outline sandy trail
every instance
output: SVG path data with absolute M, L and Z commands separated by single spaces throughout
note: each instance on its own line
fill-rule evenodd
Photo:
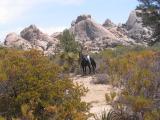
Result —
M 91 107 L 90 112 L 98 116 L 104 111 L 108 112 L 111 108 L 111 106 L 109 105 L 107 105 L 105 98 L 105 94 L 108 93 L 109 93 L 114 90 L 112 86 L 110 85 L 96 84 L 92 83 L 93 79 L 96 79 L 95 76 L 84 76 L 86 77 L 79 76 L 75 76 L 71 78 L 73 79 L 75 83 L 82 84 L 89 90 L 87 94 L 85 95 L 87 96 L 82 97 L 82 101 L 84 101 L 88 103 L 91 103 Z M 90 119 L 88 120 L 95 120 L 92 118 Z

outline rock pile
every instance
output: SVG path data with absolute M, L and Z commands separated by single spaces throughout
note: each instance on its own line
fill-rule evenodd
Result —
M 126 23 L 121 25 L 117 25 L 112 22 L 111 20 L 107 19 L 103 24 L 103 25 L 97 23 L 92 19 L 91 15 L 82 15 L 78 16 L 76 20 L 71 23 L 71 28 L 69 28 L 70 32 L 74 34 L 76 41 L 77 41 L 84 46 L 84 48 L 90 51 L 99 51 L 104 49 L 108 47 L 112 48 L 119 45 L 129 46 L 136 45 L 145 45 L 153 39 L 150 39 L 152 35 L 152 29 L 142 24 L 142 12 L 138 10 L 133 10 L 135 11 L 132 11 Z M 42 51 L 47 55 L 52 55 L 59 50 L 60 37 L 61 33 L 55 33 L 50 36 L 42 32 L 34 25 L 30 25 L 30 26 L 26 28 L 20 32 L 20 35 L 15 34 L 17 33 L 12 33 L 8 34 L 5 40 L 4 44 L 8 47 L 14 47 L 26 50 L 34 48 Z
M 147 42 L 147 43 L 151 41 L 151 38 L 153 31 L 151 28 L 144 25 L 143 26 L 142 15 L 142 11 L 138 10 L 135 10 L 131 12 L 127 22 L 126 21 L 126 25 L 125 27 L 128 33 L 127 32 L 128 37 L 130 37 L 136 41 L 137 42 L 141 42 L 139 43 L 143 42 Z
M 70 30 L 75 36 L 76 40 L 81 43 L 84 47 L 90 51 L 97 51 L 102 50 L 108 47 L 114 47 L 118 45 L 124 45 L 126 46 L 136 44 L 133 40 L 129 38 L 119 30 L 118 31 L 118 26 L 117 26 L 108 19 L 107 19 L 103 25 L 101 25 L 95 22 L 91 17 L 91 15 L 81 15 L 83 16 L 78 16 L 74 23 L 72 21 L 72 24 Z
M 20 35 L 18 35 L 15 33 L 11 33 L 7 35 L 4 43 L 6 46 L 11 47 L 22 49 L 24 50 L 35 49 L 42 51 L 47 55 L 50 55 L 55 54 L 56 50 L 56 47 L 59 42 L 60 41 L 56 38 L 54 38 L 54 35 L 50 36 L 41 32 L 35 25 L 30 25 L 30 26 L 26 28 L 20 32 Z

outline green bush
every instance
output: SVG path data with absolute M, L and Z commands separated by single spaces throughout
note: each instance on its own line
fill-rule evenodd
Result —
M 55 57 L 51 59 L 52 61 L 56 63 L 60 66 L 61 66 L 63 73 L 78 73 L 80 72 L 79 57 L 77 53 L 70 52 L 66 53 L 68 52 L 63 52 L 59 54 L 55 56 L 53 56 Z
M 141 46 L 132 46 L 128 47 L 124 46 L 117 46 L 116 48 L 112 49 L 106 49 L 97 54 L 98 53 L 91 55 L 94 56 L 95 59 L 97 64 L 97 72 L 100 74 L 104 74 L 108 73 L 109 68 L 108 64 L 109 66 L 109 60 L 113 59 L 111 58 L 116 58 L 118 59 L 131 52 L 139 52 L 145 50 L 150 49 L 152 48 L 148 48 Z
M 133 111 L 134 112 L 141 115 L 141 117 L 145 120 L 147 120 L 147 117 L 142 114 L 148 114 L 154 112 L 151 110 L 157 111 L 159 113 L 158 111 L 159 107 L 156 101 L 155 100 L 155 93 L 157 93 L 159 88 L 158 89 L 158 84 L 160 83 L 159 79 L 160 75 L 159 70 L 160 72 L 160 66 L 159 61 L 160 59 L 156 51 L 155 51 L 148 49 L 140 49 L 142 50 L 137 49 L 133 49 L 128 52 L 129 53 L 121 54 L 121 55 L 117 57 L 108 58 L 108 70 L 109 80 L 112 85 L 120 88 L 122 93 L 121 94 L 119 99 L 120 100 L 116 102 L 122 104 Z M 158 120 L 158 118 L 154 119 Z M 108 96 L 107 99 L 108 101 Z
M 60 38 L 60 43 L 63 50 L 64 48 L 64 52 L 70 52 L 77 53 L 78 52 L 78 48 L 79 48 L 78 44 L 75 40 L 75 39 L 74 35 L 70 33 L 70 31 L 66 29 L 65 31 L 64 29 L 62 36 Z
M 61 77 L 62 71 L 60 67 L 46 57 L 41 53 L 35 50 L 27 51 L 20 51 L 12 49 L 1 49 L 0 52 L 0 104 L 0 113 L 2 113 L 3 117 L 12 118 L 17 118 L 47 120 L 51 118 L 58 120 L 70 119 L 79 120 L 86 120 L 88 116 L 84 113 L 87 113 L 89 109 L 88 104 L 84 102 L 81 102 L 81 96 L 85 95 L 87 91 L 83 86 L 74 85 L 72 81 L 66 77 Z

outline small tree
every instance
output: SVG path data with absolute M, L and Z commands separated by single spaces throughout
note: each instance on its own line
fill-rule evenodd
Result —
M 65 52 L 70 52 L 77 53 L 78 51 L 78 44 L 75 40 L 75 39 L 74 35 L 70 33 L 70 31 L 66 29 L 65 31 L 64 29 L 62 36 L 60 37 L 60 41 L 61 45 Z

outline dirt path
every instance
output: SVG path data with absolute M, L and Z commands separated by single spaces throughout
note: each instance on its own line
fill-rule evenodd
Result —
M 105 109 L 106 112 L 109 111 L 111 108 L 112 107 L 106 104 L 105 95 L 107 93 L 109 93 L 115 89 L 111 88 L 113 87 L 109 85 L 95 84 L 92 83 L 93 79 L 97 79 L 93 76 L 88 76 L 84 77 L 80 76 L 74 76 L 76 77 L 72 77 L 75 83 L 82 84 L 89 89 L 88 94 L 87 92 L 86 96 L 82 97 L 82 101 L 84 101 L 88 103 L 91 103 L 92 108 L 91 106 L 90 112 L 99 116 Z M 92 118 L 88 120 L 93 120 L 93 118 Z

